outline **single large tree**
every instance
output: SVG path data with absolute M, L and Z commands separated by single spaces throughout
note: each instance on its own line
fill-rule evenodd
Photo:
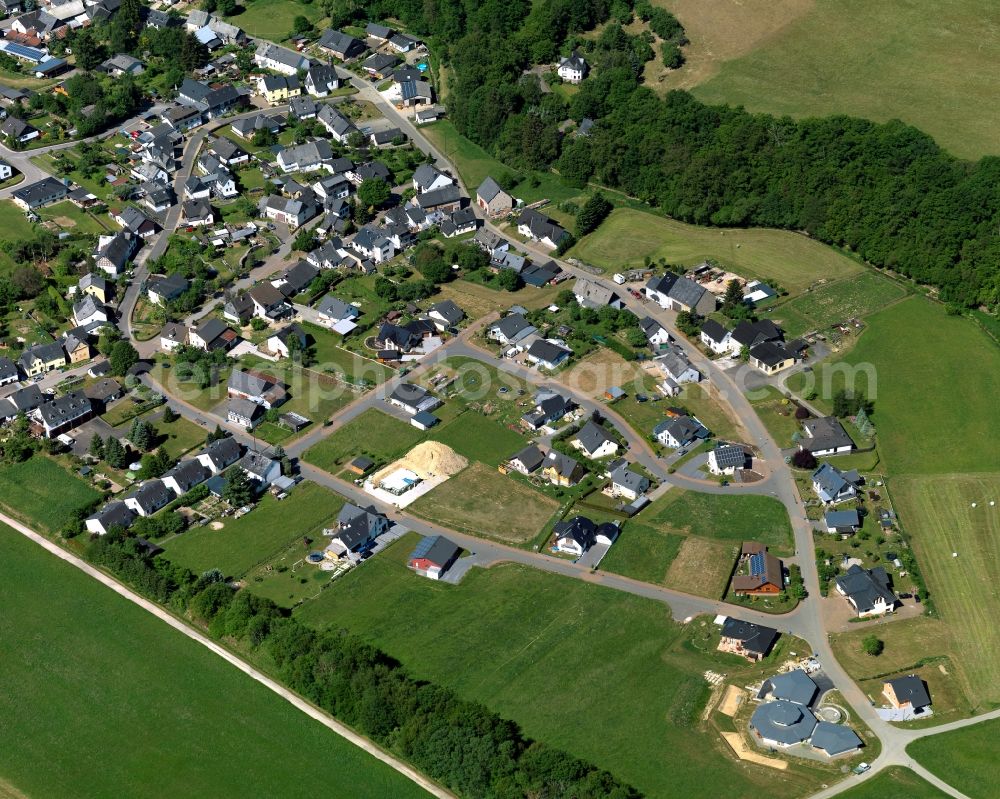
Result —
M 127 373 L 129 369 L 137 363 L 139 359 L 139 354 L 133 345 L 129 341 L 121 340 L 116 342 L 112 345 L 109 357 L 109 365 L 112 374 L 116 376 L 123 376 Z
M 362 182 L 358 188 L 357 193 L 359 199 L 363 205 L 372 208 L 379 208 L 387 201 L 391 193 L 390 185 L 384 180 L 377 178 L 370 178 Z
M 247 474 L 243 469 L 239 467 L 229 470 L 223 491 L 222 497 L 231 507 L 238 508 L 251 503 L 254 497 L 254 486 Z

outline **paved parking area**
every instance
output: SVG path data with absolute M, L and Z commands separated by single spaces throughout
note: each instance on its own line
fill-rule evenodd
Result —
M 100 417 L 95 417 L 70 432 L 70 434 L 75 440 L 71 450 L 74 455 L 81 457 L 87 454 L 93 437 L 98 434 L 103 440 L 114 434 L 114 429 Z
M 596 568 L 609 550 L 611 545 L 603 544 L 595 544 L 580 557 L 576 562 L 580 565 L 590 568 Z

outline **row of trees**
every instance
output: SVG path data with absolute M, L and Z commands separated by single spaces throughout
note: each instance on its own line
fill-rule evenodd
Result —
M 516 724 L 500 717 L 478 703 L 462 700 L 451 690 L 413 678 L 397 661 L 353 635 L 341 630 L 316 632 L 265 599 L 244 590 L 234 590 L 217 570 L 198 576 L 161 558 L 151 558 L 134 537 L 121 530 L 112 530 L 108 535 L 95 538 L 86 549 L 88 559 L 108 569 L 146 595 L 207 626 L 211 634 L 270 662 L 286 685 L 459 794 L 470 797 L 572 797 L 576 799 L 634 799 L 638 792 L 588 763 L 526 737 Z

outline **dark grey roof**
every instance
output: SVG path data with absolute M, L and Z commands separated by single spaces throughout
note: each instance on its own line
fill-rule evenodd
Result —
M 845 473 L 829 463 L 823 463 L 812 475 L 813 482 L 831 499 L 836 497 L 847 488 L 849 484 L 855 484 L 855 480 L 848 478 L 853 477 L 853 472 Z
M 148 290 L 156 293 L 168 300 L 174 299 L 188 289 L 189 283 L 183 276 L 177 273 L 172 273 L 165 276 L 154 275 L 149 277 L 147 283 Z
M 126 529 L 130 527 L 135 518 L 135 513 L 121 501 L 113 501 L 106 505 L 99 511 L 88 518 L 88 520 L 99 520 L 106 531 L 115 525 Z
M 537 339 L 531 343 L 527 350 L 527 354 L 532 357 L 544 362 L 554 364 L 562 358 L 570 354 L 570 351 L 544 339 Z
M 452 325 L 456 324 L 464 318 L 465 313 L 457 304 L 450 300 L 444 300 L 433 305 L 428 309 L 442 317 L 447 324 Z
M 901 704 L 908 702 L 916 709 L 929 706 L 931 702 L 925 683 L 920 677 L 913 674 L 888 680 L 887 684 L 891 685 L 897 699 Z
M 477 189 L 477 196 L 489 204 L 498 194 L 504 191 L 500 185 L 490 176 L 487 176 Z
M 228 329 L 228 325 L 223 321 L 217 318 L 213 317 L 204 321 L 196 328 L 195 332 L 206 344 L 210 344 L 220 336 Z
M 742 346 L 750 347 L 765 341 L 777 341 L 783 338 L 781 330 L 770 319 L 762 319 L 755 322 L 742 321 L 737 324 L 732 332 L 732 339 Z
M 547 465 L 554 467 L 559 475 L 569 477 L 579 466 L 579 462 L 567 455 L 553 449 L 549 451 L 546 457 Z
M 372 538 L 376 533 L 379 527 L 384 524 L 385 517 L 372 507 L 364 509 L 349 503 L 343 506 L 337 518 L 339 527 L 336 536 L 348 549 L 353 550 Z
M 681 277 L 676 280 L 668 293 L 669 298 L 689 307 L 695 307 L 705 294 L 707 290 L 701 285 L 685 277 Z
M 824 452 L 830 450 L 835 450 L 845 447 L 854 447 L 854 443 L 837 417 L 828 416 L 804 421 L 803 427 L 807 437 L 800 444 L 812 451 Z
M 598 449 L 606 442 L 615 442 L 615 438 L 611 435 L 602 427 L 597 424 L 593 420 L 589 420 L 578 432 L 574 439 L 579 442 L 585 452 L 590 453 L 594 452 Z
M 890 587 L 890 579 L 883 566 L 868 570 L 854 564 L 847 570 L 846 574 L 836 578 L 836 584 L 846 597 L 850 599 L 860 614 L 872 611 L 880 598 L 890 607 L 894 607 L 898 599 Z
M 708 431 L 694 418 L 687 416 L 682 416 L 664 420 L 653 428 L 654 437 L 665 431 L 669 432 L 673 439 L 678 441 L 683 445 L 696 439 L 707 437 Z
M 553 531 L 557 539 L 569 538 L 574 541 L 585 551 L 591 548 L 596 542 L 596 538 L 600 535 L 605 535 L 613 542 L 619 534 L 618 526 L 609 522 L 598 524 L 586 517 L 578 515 L 569 520 L 557 522 L 553 527 Z
M 390 393 L 390 398 L 410 406 L 415 406 L 431 395 L 427 390 L 420 386 L 409 383 L 401 383 Z
M 167 472 L 164 477 L 171 477 L 175 479 L 182 493 L 185 493 L 208 478 L 210 474 L 209 470 L 196 459 L 189 459 L 180 462 Z
M 510 460 L 516 460 L 520 462 L 528 472 L 532 472 L 538 469 L 544 461 L 544 456 L 540 449 L 535 445 L 530 445 L 514 455 Z
M 774 366 L 794 357 L 794 353 L 788 351 L 781 342 L 767 341 L 755 345 L 750 349 L 749 354 L 751 358 L 768 366 Z
M 159 479 L 155 479 L 146 482 L 128 496 L 133 497 L 146 514 L 152 513 L 168 504 L 174 497 L 174 493 Z
M 67 195 L 69 190 L 63 182 L 51 177 L 47 177 L 42 180 L 36 182 L 14 192 L 13 196 L 32 207 L 47 200 L 51 197 L 59 197 Z
M 701 330 L 712 342 L 719 343 L 723 341 L 730 331 L 725 327 L 715 320 L 709 319 L 703 323 Z
M 92 410 L 91 400 L 81 392 L 74 391 L 40 406 L 38 410 L 43 422 L 47 428 L 55 428 L 69 422 L 73 422 L 89 414 Z
M 750 725 L 761 737 L 785 745 L 792 745 L 808 740 L 816 726 L 816 718 L 808 708 L 791 702 L 778 700 L 764 703 L 757 707 L 751 717 Z
M 509 340 L 513 340 L 521 333 L 529 328 L 534 328 L 521 314 L 510 314 L 498 322 L 493 326 L 503 337 Z
M 772 628 L 737 619 L 729 616 L 723 623 L 721 631 L 722 637 L 729 638 L 740 641 L 743 648 L 747 651 L 766 656 L 779 635 L 778 631 Z
M 825 522 L 827 527 L 840 528 L 850 528 L 857 527 L 860 523 L 860 519 L 857 508 L 844 510 L 829 510 L 825 512 Z
M 460 188 L 455 184 L 451 184 L 441 188 L 419 194 L 416 198 L 418 204 L 423 210 L 432 209 L 444 205 L 459 202 L 461 198 Z
M 4 357 L 0 357 L 0 381 L 8 380 L 11 378 L 17 378 L 18 374 L 18 370 L 15 364 L 8 358 Z
M 648 478 L 628 468 L 627 464 L 623 464 L 610 473 L 610 479 L 617 485 L 622 486 L 635 493 L 640 494 L 644 492 L 649 488 L 650 482 Z
M 462 548 L 443 536 L 437 535 L 423 538 L 410 555 L 410 560 L 419 559 L 425 559 L 437 566 L 443 568 L 452 562 L 460 553 Z
M 816 683 L 800 668 L 786 673 L 777 675 L 769 679 L 770 693 L 777 699 L 785 700 L 801 705 L 810 705 L 818 689 Z
M 831 757 L 860 748 L 864 743 L 853 730 L 845 726 L 824 721 L 819 721 L 815 728 L 810 741 L 812 746 L 823 751 Z
M 668 294 L 670 290 L 678 279 L 678 275 L 668 272 L 660 276 L 654 276 L 650 278 L 646 285 L 647 290 L 664 294 Z
M 227 437 L 215 440 L 204 448 L 198 455 L 206 455 L 218 471 L 226 468 L 240 458 L 241 446 L 233 437 Z
M 27 412 L 39 407 L 45 402 L 45 397 L 37 385 L 33 384 L 13 392 L 8 398 L 14 406 L 15 410 Z

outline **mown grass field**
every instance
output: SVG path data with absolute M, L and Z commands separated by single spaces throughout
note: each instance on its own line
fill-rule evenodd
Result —
M 602 570 L 624 575 L 646 582 L 657 584 L 665 584 L 668 570 L 676 558 L 687 537 L 676 533 L 667 533 L 651 526 L 625 521 L 621 535 L 602 560 L 600 566 Z
M 527 440 L 518 433 L 480 413 L 472 410 L 467 410 L 451 421 L 431 430 L 430 438 L 447 445 L 466 458 L 495 467 L 525 446 Z
M 868 327 L 852 350 L 835 359 L 833 370 L 824 365 L 816 367 L 820 396 L 829 396 L 845 383 L 845 373 L 836 369 L 839 362 L 858 367 L 873 366 L 877 384 L 873 387 L 860 367 L 856 388 L 875 400 L 873 419 L 883 457 L 891 473 L 902 474 L 972 473 L 998 470 L 997 452 L 1000 448 L 1000 426 L 989 422 L 996 418 L 996 398 L 1000 393 L 1000 350 L 974 325 L 962 317 L 949 317 L 941 307 L 921 297 L 912 297 L 868 318 Z
M 341 466 L 358 455 L 366 454 L 381 463 L 389 462 L 399 457 L 424 438 L 424 434 L 415 428 L 377 409 L 370 408 L 306 451 L 303 456 L 306 461 L 328 472 L 337 473 Z
M 944 799 L 948 796 L 906 767 L 894 766 L 886 769 L 859 785 L 840 794 L 841 799 Z
M 995 719 L 954 731 L 920 739 L 907 746 L 907 753 L 914 757 L 919 763 L 960 791 L 973 799 L 991 799 L 999 794 L 995 775 L 997 750 L 997 737 L 1000 732 L 1000 720 Z
M 882 121 L 898 118 L 923 130 L 956 155 L 971 158 L 997 153 L 996 129 L 1000 120 L 1000 111 L 994 101 L 996 64 L 1000 58 L 1000 10 L 988 0 L 961 0 L 937 5 L 899 0 L 872 3 L 861 0 L 817 0 L 790 25 L 775 24 L 776 35 L 761 40 L 745 54 L 721 65 L 717 75 L 694 89 L 695 95 L 706 102 L 745 105 L 747 109 L 797 117 L 845 114 Z M 695 14 L 719 25 L 714 9 L 688 3 L 689 12 L 679 15 L 687 27 Z
M 570 255 L 597 266 L 616 271 L 629 266 L 641 266 L 646 255 L 655 261 L 663 257 L 669 263 L 691 266 L 710 258 L 743 276 L 775 281 L 793 295 L 799 294 L 818 280 L 846 277 L 861 272 L 863 267 L 851 259 L 820 243 L 790 232 L 765 229 L 731 229 L 698 227 L 642 211 L 617 208 L 595 232 L 585 237 L 570 251 Z
M 44 220 L 51 220 L 68 232 L 100 235 L 112 230 L 117 231 L 118 227 L 109 220 L 105 221 L 79 208 L 70 201 L 66 200 L 40 209 L 39 216 Z
M 316 763 L 336 764 L 322 770 L 323 788 L 330 795 L 377 798 L 428 796 L 421 789 L 308 717 L 201 646 L 6 527 L 0 526 L 0 581 L 4 586 L 4 613 L 0 615 L 0 636 L 6 643 L 0 671 L 4 686 L 4 744 L 0 751 L 0 795 L 22 798 L 130 796 L 139 799 L 193 794 L 301 797 L 316 790 Z
M 365 358 L 339 347 L 341 337 L 337 334 L 313 324 L 304 323 L 303 328 L 312 339 L 312 344 L 315 348 L 316 362 L 311 368 L 315 371 L 332 371 L 344 373 L 356 382 L 365 380 L 375 383 L 384 382 L 394 371 L 375 361 Z
M 83 480 L 50 458 L 38 454 L 29 460 L 0 468 L 0 506 L 11 516 L 28 525 L 46 532 L 58 532 L 70 519 L 74 510 L 86 505 L 98 497 L 99 493 Z
M 714 652 L 711 637 L 718 633 L 709 622 L 678 626 L 661 603 L 509 563 L 487 570 L 473 569 L 457 587 L 422 579 L 407 571 L 404 561 L 418 538 L 411 534 L 347 575 L 297 612 L 303 620 L 318 626 L 344 627 L 367 637 L 408 666 L 416 675 L 447 685 L 521 724 L 529 735 L 558 746 L 607 769 L 652 798 L 752 796 L 763 790 L 776 797 L 805 796 L 815 790 L 817 772 L 794 768 L 782 773 L 736 761 L 711 725 L 700 721 L 708 688 L 700 674 L 709 667 L 745 678 L 747 663 Z M 706 642 L 694 637 L 704 631 Z
M 221 520 L 225 526 L 217 531 L 208 526 L 194 528 L 164 543 L 166 558 L 198 574 L 216 568 L 228 577 L 239 577 L 255 566 L 282 552 L 295 540 L 307 536 L 316 541 L 324 541 L 319 532 L 323 526 L 329 526 L 345 501 L 342 497 L 312 482 L 304 482 L 294 488 L 286 499 L 279 502 L 269 495 L 265 496 L 254 510 L 239 519 L 228 517 Z
M 262 38 L 277 42 L 283 41 L 293 33 L 294 19 L 298 16 L 305 16 L 314 24 L 324 16 L 321 6 L 306 5 L 288 0 L 254 0 L 245 4 L 242 13 L 227 18 L 228 21 L 244 29 L 249 36 Z
M 557 501 L 511 477 L 500 474 L 495 468 L 481 463 L 474 463 L 418 499 L 407 509 L 413 513 L 455 530 L 478 536 L 496 539 L 511 544 L 521 544 L 534 540 L 559 506 Z
M 792 445 L 792 436 L 796 433 L 802 433 L 801 423 L 794 418 L 794 405 L 780 394 L 777 389 L 770 385 L 766 385 L 752 390 L 748 393 L 748 398 L 768 432 L 780 447 L 787 447 Z
M 873 271 L 869 270 L 855 276 L 818 287 L 779 306 L 772 315 L 773 319 L 782 326 L 788 337 L 795 337 L 814 330 L 823 330 L 834 324 L 856 317 L 865 317 L 904 297 L 909 289 Z
M 1000 504 L 991 507 L 989 502 L 1000 500 L 1000 474 L 954 475 L 899 477 L 889 481 L 890 492 L 900 509 L 902 522 L 911 539 L 924 576 L 935 603 L 954 638 L 954 660 L 972 707 L 982 711 L 1000 704 L 1000 672 L 996 666 L 1000 653 L 1000 631 L 995 621 L 1000 615 L 1000 597 L 993 588 L 1000 579 Z

